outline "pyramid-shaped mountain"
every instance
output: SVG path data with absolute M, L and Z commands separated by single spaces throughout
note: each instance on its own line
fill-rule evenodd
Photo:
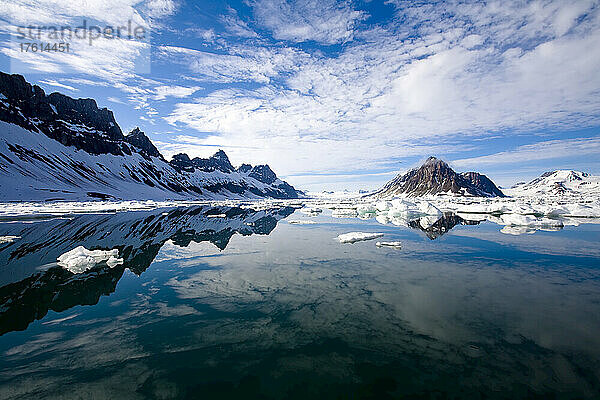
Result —
M 416 197 L 420 196 L 444 194 L 475 197 L 505 197 L 501 190 L 486 176 L 475 172 L 456 173 L 446 162 L 435 157 L 429 157 L 424 164 L 417 168 L 411 170 L 404 174 L 400 174 L 386 184 L 382 189 L 374 194 L 378 197 L 388 197 L 399 196 Z

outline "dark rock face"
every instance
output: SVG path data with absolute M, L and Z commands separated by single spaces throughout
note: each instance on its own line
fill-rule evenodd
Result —
M 263 183 L 267 184 L 271 184 L 277 180 L 276 174 L 272 171 L 268 165 L 258 165 L 253 167 L 249 174 L 249 176 Z
M 230 173 L 235 170 L 230 162 L 226 153 L 222 150 L 218 150 L 215 154 L 207 159 L 197 157 L 192 160 L 194 167 L 202 171 L 207 172 L 211 172 L 217 170 L 226 173 Z
M 190 159 L 188 155 L 183 153 L 175 155 L 169 163 L 179 171 L 193 172 L 197 170 L 205 172 L 221 171 L 228 174 L 236 170 L 231 164 L 226 154 L 223 150 L 219 150 L 212 156 L 206 159 L 197 157 L 192 159 Z
M 172 161 L 171 159 L 170 164 L 178 171 L 194 172 L 195 170 L 194 166 L 191 160 L 188 155 L 184 153 L 180 153 L 173 156 Z
M 466 196 L 472 196 L 489 197 L 504 196 L 491 180 L 483 175 L 472 173 L 468 173 L 467 177 L 457 173 L 445 162 L 434 157 L 429 157 L 421 167 L 409 171 L 403 175 L 399 175 L 389 182 L 379 191 L 375 193 L 376 196 L 381 197 L 404 194 L 413 197 L 443 193 L 449 193 L 460 194 Z
M 112 154 L 116 155 L 131 154 L 128 144 L 125 143 L 123 133 L 115 120 L 112 112 L 105 108 L 99 109 L 94 99 L 74 99 L 58 93 L 47 95 L 40 87 L 29 85 L 21 75 L 11 75 L 0 72 L 0 93 L 5 97 L 0 100 L 0 120 L 15 124 L 29 130 L 41 132 L 67 146 L 72 146 L 92 154 Z
M 252 165 L 248 164 L 243 164 L 238 167 L 236 171 L 240 173 L 247 173 L 252 170 Z
M 460 174 L 476 188 L 486 193 L 492 194 L 496 197 L 505 197 L 504 193 L 485 175 L 474 172 L 467 172 Z
M 137 127 L 129 133 L 125 138 L 126 142 L 139 149 L 141 153 L 147 157 L 157 157 L 162 159 L 163 157 L 159 151 L 145 134 Z

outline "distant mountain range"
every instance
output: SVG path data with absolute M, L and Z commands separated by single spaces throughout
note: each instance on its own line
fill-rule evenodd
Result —
M 485 197 L 505 197 L 504 193 L 486 176 L 475 172 L 457 173 L 445 162 L 435 157 L 429 157 L 421 167 L 413 169 L 404 174 L 400 174 L 386 184 L 383 188 L 371 195 L 381 198 L 400 196 L 414 197 L 430 195 L 448 194 L 458 196 Z
M 546 172 L 539 177 L 529 182 L 521 182 L 510 188 L 505 191 L 512 196 L 559 196 L 563 197 L 574 196 L 600 195 L 600 176 L 595 176 L 584 172 L 571 170 L 558 170 Z
M 210 158 L 190 158 L 185 154 L 177 154 L 169 163 L 139 127 L 124 136 L 111 111 L 105 108 L 99 109 L 94 99 L 76 99 L 57 93 L 47 95 L 40 87 L 31 85 L 20 75 L 11 75 L 0 72 L 0 201 L 87 200 L 93 198 L 134 200 L 257 198 L 269 197 L 283 199 L 300 197 L 304 194 L 277 177 L 268 165 L 243 164 L 236 169 L 231 164 L 226 154 L 221 149 Z

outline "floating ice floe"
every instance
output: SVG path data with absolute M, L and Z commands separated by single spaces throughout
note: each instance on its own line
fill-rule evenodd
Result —
M 384 233 L 376 233 L 354 232 L 349 232 L 351 233 L 342 234 L 337 237 L 340 243 L 353 243 L 361 241 L 372 240 L 384 236 Z
M 357 207 L 357 211 L 359 215 L 372 214 L 376 213 L 377 212 L 377 208 L 374 205 L 370 204 L 362 204 Z
M 289 220 L 288 223 L 293 224 L 301 225 L 316 224 L 317 222 L 310 220 Z
M 58 265 L 66 269 L 75 274 L 82 273 L 96 265 L 104 262 L 111 268 L 123 263 L 123 259 L 118 258 L 119 254 L 118 249 L 108 250 L 89 250 L 82 246 L 79 246 L 72 250 L 63 254 L 57 258 Z
M 399 241 L 383 242 L 379 242 L 379 241 L 375 243 L 377 247 L 389 247 L 398 249 L 401 248 L 401 242 Z
M 508 214 L 503 214 L 497 217 L 493 216 L 487 216 L 489 221 L 497 223 L 501 225 L 512 226 L 533 226 L 542 227 L 546 226 L 551 227 L 561 227 L 564 225 L 561 220 L 546 218 L 545 217 L 539 218 L 532 215 Z
M 436 216 L 440 217 L 443 213 L 439 209 L 432 204 L 428 202 L 424 201 L 425 202 L 420 202 L 418 205 L 419 211 L 423 214 L 429 216 Z
M 314 214 L 318 214 L 322 212 L 322 209 L 314 207 L 305 207 L 299 210 L 301 212 L 308 215 Z
M 0 244 L 9 243 L 11 243 L 20 238 L 20 236 L 0 236 Z
M 352 218 L 357 216 L 357 212 L 356 209 L 350 208 L 338 208 L 340 209 L 336 209 L 332 210 L 331 216 L 334 218 Z
M 503 227 L 500 231 L 501 233 L 506 234 L 517 236 L 525 234 L 533 234 L 538 230 L 533 227 L 527 226 L 508 226 L 508 225 Z

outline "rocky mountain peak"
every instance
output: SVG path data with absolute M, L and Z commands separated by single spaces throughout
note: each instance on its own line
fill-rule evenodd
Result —
M 251 171 L 252 169 L 252 165 L 244 163 L 238 167 L 236 171 L 240 173 L 247 173 Z
M 163 157 L 159 151 L 145 134 L 145 133 L 140 130 L 138 126 L 125 137 L 125 141 L 140 150 L 141 154 L 146 156 L 157 157 L 163 159 Z
M 430 157 L 419 167 L 411 170 L 404 174 L 400 174 L 390 181 L 379 191 L 375 193 L 376 196 L 381 197 L 400 195 L 404 195 L 412 197 L 444 193 L 458 195 L 471 196 L 492 197 L 499 196 L 503 197 L 504 195 L 489 178 L 477 173 L 458 174 L 444 161 L 435 157 Z
M 423 165 L 443 165 L 447 166 L 447 163 L 440 159 L 434 156 L 429 156 L 426 160 Z
M 211 172 L 217 170 L 225 173 L 229 173 L 235 170 L 228 157 L 223 150 L 219 150 L 208 159 L 197 157 L 191 160 L 195 168 L 205 172 Z
M 175 155 L 174 155 L 169 163 L 178 171 L 193 172 L 195 171 L 194 165 L 188 155 L 184 153 L 180 153 Z
M 268 165 L 258 165 L 253 167 L 249 174 L 249 176 L 259 181 L 267 184 L 271 184 L 277 180 L 277 176 L 271 169 Z
M 40 132 L 66 146 L 72 146 L 92 154 L 107 154 L 122 155 L 129 152 L 129 148 L 124 142 L 124 136 L 111 111 L 105 108 L 99 109 L 94 99 L 75 99 L 59 93 L 46 94 L 39 86 L 31 86 L 21 75 L 0 73 L 0 120 L 20 126 L 28 130 Z
M 491 194 L 498 197 L 505 197 L 504 193 L 485 175 L 474 172 L 466 172 L 461 174 L 469 183 L 482 192 Z
M 215 160 L 214 161 L 217 168 L 215 168 L 228 173 L 233 171 L 234 169 L 228 157 L 224 151 L 220 149 L 213 155 L 209 159 Z

